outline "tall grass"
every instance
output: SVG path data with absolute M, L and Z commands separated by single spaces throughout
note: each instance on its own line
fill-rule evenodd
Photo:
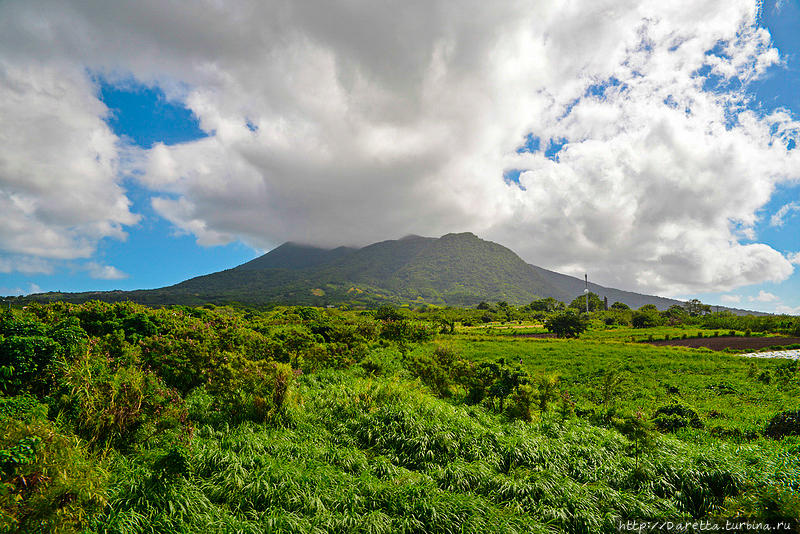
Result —
M 687 443 L 659 435 L 637 463 L 630 452 L 628 439 L 613 429 L 595 427 L 582 420 L 546 417 L 534 424 L 511 422 L 474 407 L 454 405 L 437 399 L 413 383 L 389 379 L 366 379 L 342 372 L 337 376 L 310 377 L 299 381 L 305 407 L 292 428 L 271 428 L 251 423 L 226 428 L 198 427 L 187 473 L 170 479 L 145 466 L 130 464 L 124 468 L 128 475 L 117 480 L 109 513 L 100 523 L 104 532 L 580 532 L 615 532 L 617 520 L 629 517 L 705 517 L 721 510 L 726 499 L 749 487 L 780 483 L 779 477 L 800 474 L 797 457 L 777 454 L 782 444 L 773 443 L 770 454 L 764 454 L 763 444 L 737 445 L 718 442 Z

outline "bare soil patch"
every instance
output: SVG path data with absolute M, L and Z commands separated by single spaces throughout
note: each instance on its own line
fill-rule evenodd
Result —
M 800 338 L 796 337 L 785 337 L 781 336 L 761 337 L 720 336 L 718 337 L 709 337 L 686 339 L 673 339 L 648 342 L 649 344 L 656 345 L 682 346 L 695 348 L 702 347 L 708 348 L 714 350 L 732 349 L 745 351 L 752 350 L 756 350 L 773 346 L 786 346 L 796 344 L 800 344 Z

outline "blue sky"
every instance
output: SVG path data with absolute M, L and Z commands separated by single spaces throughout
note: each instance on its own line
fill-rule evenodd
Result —
M 126 228 L 128 235 L 125 240 L 106 238 L 100 241 L 95 257 L 89 262 L 64 262 L 56 267 L 53 273 L 33 276 L 17 273 L 0 275 L 0 293 L 30 292 L 39 288 L 43 291 L 84 291 L 121 289 L 125 290 L 155 288 L 173 284 L 189 278 L 229 268 L 249 260 L 263 253 L 238 241 L 225 245 L 206 247 L 198 245 L 194 237 L 173 227 L 173 225 L 153 211 L 150 203 L 151 193 L 129 178 L 122 183 L 132 204 L 131 210 L 142 217 L 138 223 Z M 147 86 L 128 80 L 113 85 L 97 75 L 98 97 L 109 109 L 107 123 L 116 135 L 135 146 L 148 149 L 156 143 L 171 145 L 193 141 L 208 136 L 199 126 L 197 118 L 179 102 L 168 100 L 160 88 Z M 93 275 L 86 265 L 93 262 L 105 265 L 112 265 L 121 272 L 119 278 L 105 279 Z
M 434 236 L 467 230 L 510 247 L 531 263 L 575 275 L 588 271 L 599 284 L 749 309 L 800 313 L 800 185 L 794 150 L 800 112 L 800 6 L 796 0 L 756 4 L 753 0 L 717 1 L 643 7 L 609 17 L 602 3 L 588 2 L 578 11 L 561 6 L 544 16 L 536 6 L 508 6 L 481 14 L 421 10 L 409 18 L 427 24 L 398 25 L 394 6 L 351 13 L 345 5 L 317 7 L 322 13 L 294 9 L 280 27 L 263 24 L 273 8 L 242 0 L 242 5 L 188 13 L 176 6 L 144 3 L 120 10 L 71 2 L 55 3 L 43 11 L 13 0 L 0 9 L 0 118 L 0 136 L 15 141 L 0 149 L 0 201 L 13 231 L 0 232 L 0 294 L 153 288 L 238 265 L 289 239 L 325 246 L 366 244 L 411 233 Z M 48 34 L 37 33 L 35 21 L 61 29 Z M 246 6 L 253 16 L 243 21 L 237 10 Z
M 791 110 L 796 116 L 800 111 L 800 30 L 800 5 L 797 1 L 786 0 L 781 2 L 765 2 L 762 9 L 761 23 L 769 30 L 774 44 L 781 52 L 785 59 L 785 65 L 771 67 L 767 76 L 752 87 L 753 107 L 764 112 L 770 112 L 780 108 Z M 796 272 L 783 283 L 766 283 L 740 288 L 732 292 L 699 293 L 697 297 L 706 302 L 758 310 L 772 310 L 777 296 L 789 307 L 800 308 L 800 272 Z M 763 217 L 754 229 L 758 241 L 769 244 L 778 250 L 789 253 L 797 250 L 800 243 L 800 211 L 790 211 L 780 226 L 772 225 L 770 214 L 777 212 L 780 208 L 800 199 L 800 185 L 779 187 L 762 211 Z

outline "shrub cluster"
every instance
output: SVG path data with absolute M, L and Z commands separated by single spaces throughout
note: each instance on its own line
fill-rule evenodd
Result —
M 764 435 L 774 439 L 778 439 L 789 436 L 795 436 L 800 435 L 800 410 L 779 412 L 769 422 L 764 432 Z

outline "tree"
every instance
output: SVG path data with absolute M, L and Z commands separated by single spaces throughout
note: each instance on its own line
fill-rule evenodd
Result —
M 645 328 L 658 326 L 662 324 L 662 318 L 658 311 L 646 310 L 634 311 L 631 322 L 634 328 Z
M 604 305 L 603 300 L 595 293 L 592 292 L 588 293 L 589 303 L 589 311 L 597 311 L 604 310 Z M 585 311 L 586 309 L 586 294 L 577 296 L 567 307 Z
M 387 304 L 384 304 L 378 308 L 375 314 L 375 319 L 386 322 L 398 321 L 404 319 L 404 316 L 399 310 L 392 306 Z
M 671 305 L 663 314 L 670 319 L 678 321 L 685 319 L 687 317 L 687 313 L 686 309 L 682 306 L 678 305 Z
M 626 304 L 618 301 L 613 303 L 610 307 L 613 310 L 619 310 L 621 311 L 630 310 L 630 307 Z
M 535 300 L 530 303 L 528 307 L 532 311 L 538 311 L 551 312 L 562 309 L 565 307 L 564 303 L 557 300 L 551 297 Z
M 554 314 L 547 318 L 544 323 L 544 327 L 555 334 L 559 337 L 571 338 L 574 337 L 576 338 L 587 329 L 587 322 L 579 315 L 570 309 L 559 313 Z
M 687 312 L 691 316 L 695 316 L 704 315 L 711 312 L 711 306 L 703 304 L 700 300 L 696 299 L 691 300 L 686 302 L 684 306 Z

